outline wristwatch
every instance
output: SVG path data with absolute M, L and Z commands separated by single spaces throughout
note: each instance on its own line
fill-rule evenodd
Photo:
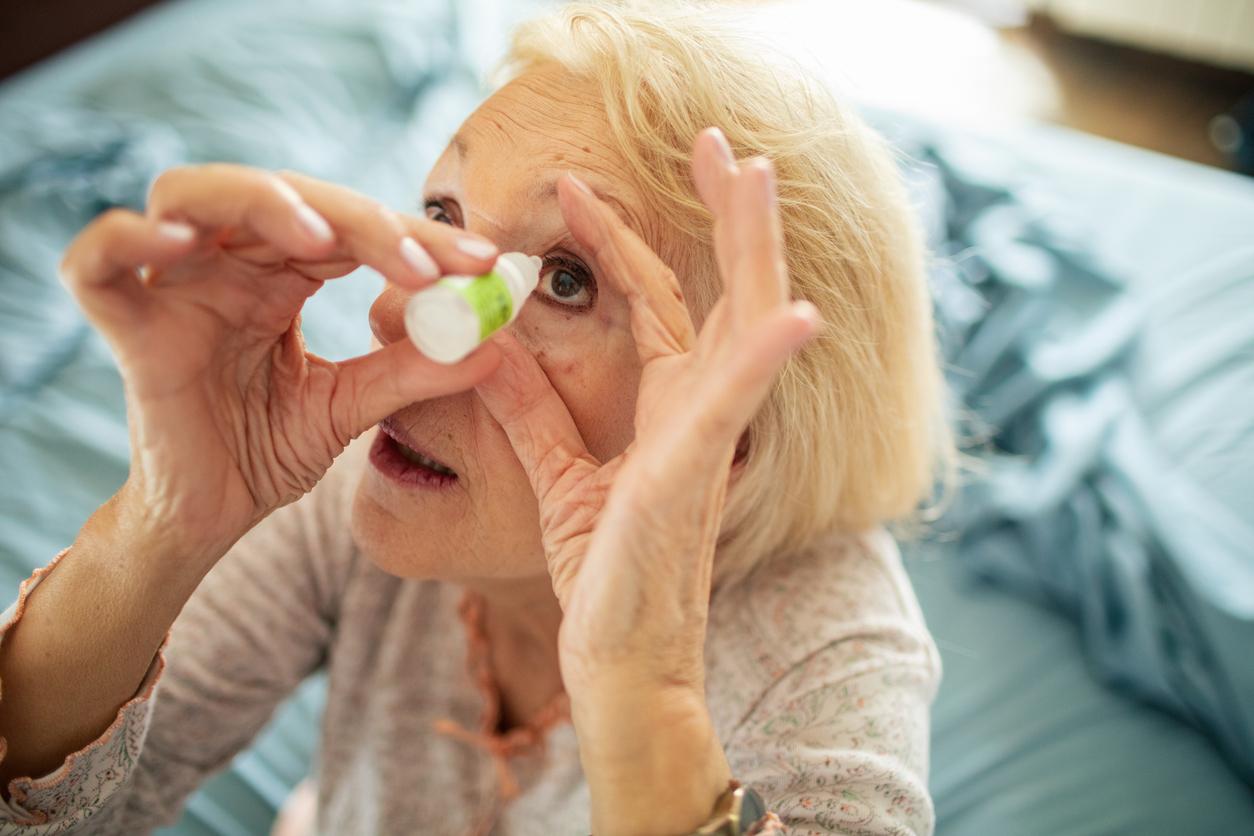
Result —
M 752 825 L 766 814 L 766 806 L 760 794 L 732 779 L 727 790 L 717 801 L 711 818 L 703 825 L 693 832 L 690 836 L 744 836 Z

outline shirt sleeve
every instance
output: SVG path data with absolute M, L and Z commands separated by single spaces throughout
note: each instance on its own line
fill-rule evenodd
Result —
M 929 639 L 901 634 L 901 643 L 927 645 L 914 652 L 902 647 L 876 647 L 885 640 L 882 633 L 872 640 L 849 640 L 829 645 L 792 669 L 765 693 L 726 745 L 733 776 L 760 792 L 784 827 L 763 832 L 807 836 L 811 834 L 849 834 L 853 836 L 928 836 L 934 829 L 934 813 L 927 787 L 929 708 L 938 683 L 939 667 Z
M 134 696 L 120 708 L 114 722 L 98 739 L 71 755 L 49 775 L 14 778 L 9 785 L 9 802 L 0 801 L 0 836 L 16 835 L 141 833 L 175 823 L 189 794 L 251 742 L 281 701 L 324 661 L 341 593 L 354 560 L 347 514 L 353 485 L 339 464 L 304 498 L 271 514 L 238 542 L 207 575 L 184 608 Z M 24 583 L 0 630 L 0 639 L 21 617 L 40 581 L 74 553 L 68 549 Z

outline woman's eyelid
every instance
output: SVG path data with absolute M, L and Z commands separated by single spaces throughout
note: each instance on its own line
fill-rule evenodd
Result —
M 436 210 L 447 217 L 453 226 L 462 227 L 460 208 L 455 199 L 434 195 L 424 197 L 422 204 L 424 211 L 429 217 L 432 210 Z
M 566 233 L 536 252 L 547 262 L 563 263 L 583 273 L 589 280 L 596 282 L 595 273 L 589 260 L 580 254 L 580 249 L 573 237 Z

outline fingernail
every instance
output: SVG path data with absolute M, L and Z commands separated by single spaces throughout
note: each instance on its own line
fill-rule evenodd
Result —
M 734 155 L 724 133 L 719 128 L 715 127 L 710 129 L 711 134 L 715 140 L 716 149 L 724 163 L 730 166 L 734 166 L 735 162 Z
M 821 314 L 815 305 L 807 300 L 797 300 L 792 303 L 794 313 L 800 318 L 808 321 L 813 325 L 821 324 Z
M 459 237 L 455 239 L 455 247 L 463 253 L 479 259 L 488 259 L 497 256 L 497 247 L 488 241 L 479 238 L 469 237 Z
M 595 197 L 594 193 L 584 181 L 571 172 L 567 172 L 566 175 L 574 186 L 590 197 Z
M 425 279 L 432 280 L 438 278 L 440 273 L 439 268 L 430 255 L 411 237 L 406 236 L 401 240 L 400 249 L 401 256 L 412 269 Z
M 757 172 L 760 176 L 756 180 L 763 196 L 769 203 L 774 204 L 777 198 L 774 168 L 771 162 L 766 157 L 755 157 L 746 164 L 746 170 Z
M 157 226 L 157 230 L 160 235 L 172 241 L 180 243 L 185 243 L 194 239 L 197 233 L 195 228 L 187 224 L 176 222 L 160 222 Z
M 272 181 L 275 189 L 279 191 L 282 197 L 294 207 L 301 205 L 303 200 L 299 193 L 291 184 L 277 177 Z
M 334 238 L 334 234 L 328 223 L 314 210 L 306 204 L 301 204 L 296 209 L 296 215 L 300 224 L 308 234 L 322 242 L 331 242 Z

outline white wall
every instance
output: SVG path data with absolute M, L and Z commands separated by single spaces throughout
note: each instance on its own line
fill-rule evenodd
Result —
M 1254 71 L 1254 0 L 1027 0 L 1029 6 L 1050 15 L 1064 29 L 1219 65 Z

